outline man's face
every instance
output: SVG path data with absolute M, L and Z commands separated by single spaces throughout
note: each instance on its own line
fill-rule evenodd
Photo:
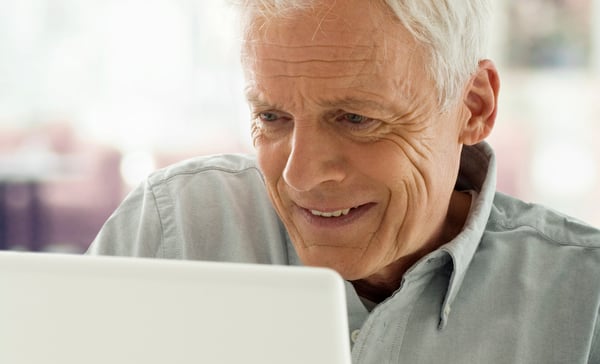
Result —
M 382 275 L 398 261 L 418 255 L 438 242 L 448 230 L 449 203 L 456 178 L 461 147 L 460 136 L 465 117 L 463 108 L 459 107 L 442 113 L 437 106 L 434 83 L 426 76 L 424 52 L 388 10 L 376 1 L 348 0 L 319 6 L 312 10 L 276 19 L 255 18 L 246 34 L 243 50 L 243 61 L 246 73 L 248 97 L 253 114 L 252 131 L 260 168 L 264 174 L 270 199 L 286 227 L 300 258 L 305 265 L 330 267 L 338 271 L 345 279 L 354 280 Z

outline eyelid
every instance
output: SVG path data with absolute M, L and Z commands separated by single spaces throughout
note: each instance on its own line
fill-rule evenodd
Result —
M 259 110 L 261 109 L 254 111 L 254 117 L 255 119 L 259 119 L 266 122 L 269 122 L 269 120 L 264 120 L 261 116 L 261 114 L 272 114 L 276 116 L 276 119 L 271 121 L 274 121 L 282 119 L 289 120 L 290 116 L 286 113 L 279 111 L 271 109 Z
M 367 130 L 372 128 L 377 125 L 381 125 L 381 120 L 363 114 L 344 111 L 340 111 L 335 119 L 340 122 L 345 122 L 348 128 L 357 131 Z M 363 117 L 365 119 L 364 122 L 358 123 L 353 123 L 345 118 L 348 115 L 355 115 Z
M 256 117 L 263 121 L 273 121 L 277 119 L 279 119 L 280 116 L 276 113 L 270 112 L 265 112 L 263 111 L 261 112 L 256 113 Z M 271 115 L 276 119 L 272 120 L 268 120 L 268 118 L 264 117 L 266 115 Z
M 352 120 L 350 120 L 350 116 L 361 118 L 361 121 L 367 121 L 373 119 L 364 115 L 356 113 L 344 113 L 342 116 L 344 119 L 350 122 L 352 122 Z
M 336 114 L 336 119 L 344 119 L 348 120 L 345 118 L 349 115 L 352 115 L 359 116 L 363 118 L 367 121 L 372 120 L 376 120 L 375 118 L 359 112 L 355 112 L 344 110 L 339 110 Z

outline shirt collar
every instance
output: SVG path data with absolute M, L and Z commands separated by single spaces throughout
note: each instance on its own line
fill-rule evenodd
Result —
M 462 154 L 458 180 L 456 186 L 456 190 L 473 190 L 477 192 L 472 203 L 467 219 L 462 231 L 452 240 L 439 249 L 447 253 L 452 259 L 453 269 L 440 317 L 440 328 L 444 328 L 446 324 L 455 298 L 461 286 L 467 270 L 481 240 L 491 211 L 496 189 L 496 164 L 493 150 L 487 143 L 483 142 L 473 146 L 465 146 Z

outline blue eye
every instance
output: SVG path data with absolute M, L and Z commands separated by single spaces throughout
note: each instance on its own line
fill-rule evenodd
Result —
M 350 130 L 355 131 L 366 131 L 370 130 L 381 123 L 379 120 L 366 116 L 360 114 L 343 112 L 336 117 L 336 121 L 340 122 L 342 126 L 343 125 Z
M 362 123 L 368 119 L 364 116 L 358 114 L 348 113 L 346 114 L 344 114 L 343 118 L 347 121 L 355 124 L 359 124 Z
M 275 121 L 280 118 L 279 117 L 277 114 L 269 112 L 262 112 L 258 114 L 259 118 L 263 121 L 270 122 Z

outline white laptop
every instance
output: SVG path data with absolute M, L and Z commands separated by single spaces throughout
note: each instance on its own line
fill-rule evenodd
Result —
M 0 364 L 119 364 L 123 363 L 158 364 L 216 363 L 223 364 L 257 363 L 264 364 L 350 364 L 350 354 L 344 284 L 340 276 L 331 270 L 315 268 L 130 258 L 100 257 L 35 253 L 0 252 Z

